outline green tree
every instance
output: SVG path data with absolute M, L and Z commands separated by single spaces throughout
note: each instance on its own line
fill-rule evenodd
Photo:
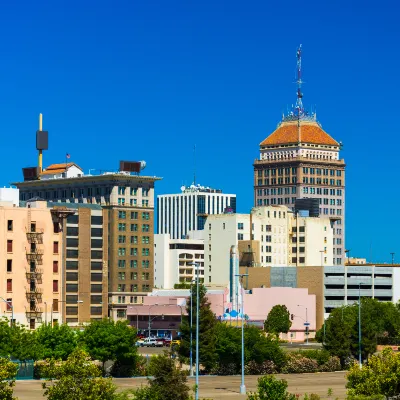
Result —
M 5 358 L 0 358 L 0 399 L 5 400 L 10 400 L 17 399 L 13 395 L 13 387 L 15 384 L 15 379 L 17 372 L 18 368 L 16 364 Z
M 257 327 L 251 326 L 245 326 L 244 332 L 245 358 L 245 362 L 254 361 L 258 364 L 260 364 L 267 360 L 273 361 L 275 365 L 279 367 L 283 365 L 285 358 L 284 351 L 280 348 L 279 343 L 275 338 L 267 337 Z M 232 327 L 225 323 L 218 323 L 216 330 L 217 337 L 215 350 L 219 367 L 231 365 L 235 365 L 235 372 L 239 372 L 241 365 L 241 330 L 236 327 Z
M 50 377 L 42 385 L 44 390 L 44 396 L 47 396 L 48 400 L 114 400 L 119 397 L 116 393 L 117 386 L 112 383 L 111 379 L 101 378 L 101 372 L 98 366 L 92 363 L 89 355 L 81 349 L 76 349 L 68 358 L 66 362 L 58 363 L 53 359 L 50 361 L 49 365 L 44 367 L 44 376 Z
M 43 352 L 43 356 L 45 359 L 50 358 L 54 358 L 60 360 L 66 360 L 71 353 L 77 348 L 78 333 L 65 324 L 61 325 L 56 324 L 53 327 L 49 324 L 43 324 L 36 331 L 38 343 L 42 346 Z
M 247 398 L 249 400 L 295 400 L 296 396 L 287 392 L 287 387 L 288 385 L 286 380 L 280 380 L 276 379 L 273 375 L 267 375 L 258 379 L 257 393 L 250 393 Z
M 165 351 L 164 355 L 154 356 L 151 359 L 149 367 L 149 373 L 153 378 L 148 380 L 149 386 L 138 389 L 134 393 L 136 400 L 187 400 L 190 398 L 189 394 L 190 390 L 187 384 L 187 378 L 185 372 L 176 368 L 175 363 Z
M 129 326 L 127 321 L 119 321 L 115 322 L 108 319 L 104 319 L 101 321 L 94 321 L 86 327 L 81 338 L 85 348 L 93 359 L 103 362 L 103 373 L 105 373 L 105 362 L 112 360 L 124 365 L 130 365 L 134 368 L 138 359 L 137 348 L 135 344 L 137 340 L 136 330 Z
M 23 325 L 16 323 L 11 327 L 7 319 L 4 318 L 0 320 L 0 356 L 5 357 L 11 357 L 22 361 L 29 360 L 36 360 L 41 358 L 43 353 L 42 348 L 38 342 L 36 331 L 27 330 Z
M 358 365 L 354 364 L 347 375 L 347 381 L 348 395 L 350 396 L 365 395 L 363 396 L 383 395 L 387 397 L 400 395 L 400 354 L 396 354 L 390 349 L 386 349 L 380 354 L 371 356 L 361 370 Z
M 285 305 L 275 305 L 268 314 L 267 318 L 264 323 L 264 328 L 266 332 L 276 335 L 278 335 L 281 333 L 287 333 L 290 329 L 292 323 L 290 319 L 290 313 Z
M 216 347 L 216 329 L 217 321 L 215 315 L 211 310 L 210 305 L 206 296 L 206 289 L 204 285 L 200 284 L 199 287 L 199 357 L 201 365 L 209 372 L 215 364 L 216 360 L 215 345 Z M 190 354 L 190 320 L 191 316 L 190 299 L 187 302 L 187 311 L 188 315 L 184 318 L 180 328 L 181 334 L 181 343 L 178 351 L 181 359 L 187 359 Z M 196 354 L 196 306 L 197 302 L 196 297 L 196 285 L 192 285 L 192 292 L 193 326 L 192 332 L 193 336 L 193 360 L 195 360 Z

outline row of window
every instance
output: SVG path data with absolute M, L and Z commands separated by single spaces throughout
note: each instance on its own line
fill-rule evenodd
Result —
M 67 236 L 79 236 L 79 228 L 77 227 L 67 226 Z M 91 228 L 91 237 L 94 238 L 92 237 L 102 238 L 103 234 L 103 229 L 101 228 Z
M 125 223 L 118 223 L 118 231 L 123 232 L 125 232 L 127 229 L 127 224 Z M 142 232 L 150 232 L 150 225 L 148 224 L 142 224 L 141 229 Z M 130 231 L 133 232 L 137 232 L 139 228 L 138 229 L 138 224 L 130 224 Z
M 79 250 L 77 249 L 67 249 L 66 252 L 66 258 L 78 258 L 79 254 Z M 103 252 L 98 250 L 91 250 L 91 259 L 102 259 L 103 257 Z
M 76 283 L 66 283 L 66 292 L 71 293 L 78 293 L 78 284 Z M 100 284 L 91 284 L 90 287 L 91 293 L 102 293 L 103 291 L 103 286 L 100 282 Z
M 66 272 L 66 281 L 78 281 L 78 272 Z M 91 275 L 90 280 L 94 282 L 102 282 L 102 273 L 91 273 Z
M 118 213 L 118 218 L 121 219 L 126 219 L 127 215 L 127 212 L 125 211 L 119 210 Z M 130 212 L 130 219 L 136 220 L 139 216 L 139 212 L 135 211 L 131 211 L 133 212 Z M 150 218 L 150 213 L 148 212 L 143 212 L 142 211 L 141 216 L 143 220 L 149 220 Z
M 331 179 L 325 178 L 327 179 L 315 178 L 317 179 L 313 178 L 303 177 L 303 183 L 310 184 L 320 184 L 334 186 L 342 186 L 342 181 L 341 179 L 337 179 L 335 182 L 335 179 Z
M 138 194 L 138 188 L 134 188 L 119 186 L 118 189 L 118 195 L 125 195 L 129 193 L 132 196 L 137 196 Z M 142 197 L 148 197 L 149 195 L 149 191 L 151 190 L 144 188 L 142 188 Z
M 150 273 L 146 272 L 142 272 L 141 276 L 141 280 L 145 280 L 145 281 L 150 279 Z M 124 272 L 118 272 L 118 280 L 126 280 L 126 273 Z M 138 278 L 138 273 L 136 272 L 131 272 L 130 275 L 130 279 L 133 280 L 137 280 Z
M 118 250 L 118 256 L 126 256 L 127 254 L 126 248 L 124 247 L 119 247 Z M 142 248 L 141 256 L 149 256 L 150 254 L 150 249 L 148 248 Z M 138 254 L 138 248 L 130 248 L 130 255 L 133 256 L 137 256 Z
M 148 236 L 142 236 L 141 239 L 141 243 L 144 244 L 150 244 L 150 237 Z M 126 236 L 124 235 L 119 235 L 118 238 L 118 243 L 122 244 L 125 243 L 126 243 Z M 130 236 L 130 243 L 133 244 L 138 244 L 138 236 Z
M 262 199 L 257 199 L 257 206 L 263 206 L 276 205 L 281 205 L 285 204 L 286 205 L 291 204 L 295 204 L 296 197 L 291 197 L 293 198 L 286 197 L 288 198 L 282 198 Z
M 138 284 L 131 284 L 130 287 L 130 292 L 137 292 L 139 291 L 139 287 Z M 117 289 L 118 292 L 125 292 L 126 290 L 126 284 L 118 284 Z M 148 284 L 143 284 L 142 287 L 142 292 L 149 292 L 150 290 L 150 285 Z
M 297 167 L 287 168 L 289 167 L 285 168 L 281 168 L 275 169 L 277 168 L 270 169 L 258 170 L 258 177 L 262 177 L 264 173 L 264 176 L 270 176 L 283 175 L 285 171 L 286 176 L 287 175 L 289 175 L 291 173 L 293 175 L 297 174 Z
M 286 187 L 261 189 L 257 189 L 257 196 L 282 195 L 285 194 L 285 195 L 290 194 L 296 194 L 296 186 L 291 187 Z M 311 194 L 316 194 L 328 196 L 328 195 L 333 196 L 342 196 L 342 189 L 316 188 L 307 188 Z
M 297 184 L 297 177 L 292 177 L 291 179 L 288 177 L 284 177 L 286 178 L 274 178 L 268 179 L 270 178 L 258 179 L 257 182 L 258 186 L 264 185 L 266 186 L 270 186 L 278 184 L 278 185 L 287 184 Z
M 340 177 L 341 175 L 342 177 L 342 170 L 329 169 L 311 168 L 307 167 L 303 167 L 303 173 L 306 174 L 315 175 L 313 174 L 322 175 L 320 174 L 326 175 L 335 176 L 335 170 L 336 172 L 336 176 Z
M 297 168 L 295 167 L 291 168 L 287 167 L 285 168 L 276 168 L 260 170 L 257 171 L 257 176 L 260 177 L 276 176 L 276 175 L 280 176 L 287 175 L 297 175 Z M 338 177 L 342 176 L 342 170 L 329 169 L 313 168 L 307 167 L 303 167 L 303 173 L 306 174 L 316 175 L 335 176 L 335 173 Z
M 150 266 L 150 261 L 148 260 L 142 260 L 141 263 L 141 267 L 145 269 L 148 269 Z M 127 262 L 126 260 L 121 259 L 119 260 L 118 261 L 118 268 L 126 268 Z M 138 261 L 136 260 L 129 260 L 130 269 L 131 268 L 137 268 L 138 266 Z
M 127 203 L 125 198 L 118 197 L 118 205 L 121 206 L 125 206 Z M 138 206 L 138 202 L 137 199 L 130 199 L 129 204 L 131 206 Z M 141 204 L 143 208 L 144 207 L 149 207 L 149 200 L 142 200 Z
M 6 282 L 6 288 L 7 292 L 12 292 L 13 290 L 13 281 L 10 277 Z M 53 291 L 54 293 L 58 293 L 59 291 L 59 281 L 57 280 L 53 280 Z M 36 290 L 36 286 L 35 281 L 31 281 L 30 284 L 29 290 L 33 292 Z

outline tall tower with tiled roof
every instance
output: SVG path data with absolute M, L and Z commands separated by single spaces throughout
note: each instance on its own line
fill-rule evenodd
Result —
M 260 157 L 254 163 L 254 199 L 255 206 L 268 205 L 285 205 L 294 207 L 296 199 L 305 198 L 318 198 L 320 214 L 331 218 L 334 230 L 333 244 L 334 248 L 334 264 L 339 265 L 344 264 L 345 212 L 345 164 L 339 153 L 341 144 L 324 131 L 317 121 L 315 113 L 309 113 L 303 108 L 301 86 L 301 46 L 297 52 L 297 81 L 298 87 L 296 105 L 288 115 L 284 115 L 277 127 L 267 138 L 260 143 Z M 297 246 L 301 253 L 302 246 L 298 247 L 294 242 L 293 248 L 296 252 L 292 252 L 292 262 L 301 265 L 300 261 L 304 257 L 297 253 Z M 322 252 L 321 263 L 325 265 L 325 259 Z M 316 253 L 325 250 L 317 248 Z

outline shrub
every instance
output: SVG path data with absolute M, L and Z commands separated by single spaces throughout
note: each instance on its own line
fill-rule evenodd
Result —
M 305 350 L 299 350 L 295 352 L 291 353 L 292 354 L 299 355 L 306 358 L 312 359 L 317 361 L 318 365 L 322 365 L 326 363 L 330 358 L 330 353 L 327 351 L 323 349 L 309 349 Z
M 18 369 L 17 365 L 12 362 L 8 359 L 4 358 L 0 358 L 0 398 L 3 400 L 10 400 L 17 399 L 13 395 L 13 387 L 15 384 L 15 378 L 17 373 L 17 369 Z
M 282 373 L 312 373 L 318 371 L 318 365 L 317 361 L 307 358 L 301 356 L 297 354 L 288 354 L 286 365 L 282 369 Z
M 234 375 L 238 373 L 239 372 L 238 368 L 235 363 L 226 363 L 228 364 L 223 363 L 218 363 L 214 368 L 213 367 L 212 374 L 219 375 Z
M 332 372 L 339 371 L 341 370 L 341 366 L 340 359 L 337 357 L 330 357 L 329 360 L 319 367 L 319 371 L 324 372 Z
M 304 400 L 319 400 L 321 399 L 319 395 L 314 393 L 309 394 L 311 395 L 305 394 L 304 396 Z
M 386 398 L 385 396 L 381 395 L 366 396 L 362 395 L 356 395 L 352 396 L 348 396 L 347 399 L 348 400 L 385 400 Z
M 264 375 L 273 374 L 277 372 L 276 366 L 275 365 L 273 361 L 267 360 L 260 364 L 254 361 L 252 361 L 248 362 L 245 366 L 245 374 L 248 375 Z
M 258 381 L 257 393 L 250 393 L 247 400 L 295 400 L 296 396 L 287 392 L 287 380 L 278 380 L 272 375 L 266 375 L 266 376 L 259 378 Z

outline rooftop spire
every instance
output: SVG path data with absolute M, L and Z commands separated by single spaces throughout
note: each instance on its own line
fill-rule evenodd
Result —
M 303 95 L 301 91 L 302 79 L 301 60 L 302 50 L 302 46 L 301 43 L 297 50 L 296 54 L 297 60 L 297 81 L 296 79 L 297 87 L 297 96 L 296 105 L 295 107 L 299 117 L 304 111 L 303 105 L 302 103 L 302 99 Z

